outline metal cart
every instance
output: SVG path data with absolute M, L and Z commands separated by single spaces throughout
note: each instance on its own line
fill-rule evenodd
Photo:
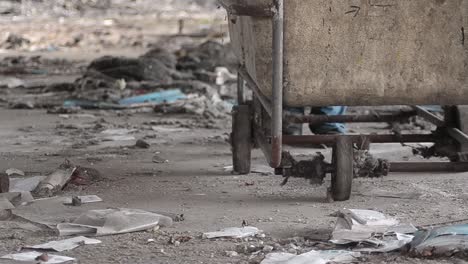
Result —
M 395 162 L 382 164 L 376 168 L 378 174 L 385 175 L 390 172 L 450 171 L 455 172 L 468 171 L 468 108 L 460 105 L 468 104 L 468 49 L 465 43 L 465 28 L 468 24 L 468 2 L 458 1 L 422 0 L 406 1 L 400 0 L 344 1 L 322 0 L 315 1 L 303 0 L 221 0 L 220 4 L 227 10 L 232 44 L 240 61 L 238 76 L 238 105 L 233 108 L 232 145 L 234 171 L 240 174 L 250 173 L 251 148 L 259 146 L 276 173 L 285 177 L 302 177 L 321 184 L 327 173 L 331 174 L 330 196 L 337 202 L 350 199 L 354 168 L 353 154 L 356 148 L 365 149 L 372 143 L 403 143 L 434 142 L 434 146 L 430 149 L 431 155 L 449 157 L 450 162 Z M 333 122 L 396 122 L 418 114 L 438 127 L 430 134 L 304 135 L 298 136 L 282 135 L 283 122 L 318 124 Z M 336 116 L 291 114 L 283 110 L 286 107 L 324 106 L 345 105 L 351 106 L 370 105 L 413 105 L 411 110 L 395 114 L 375 115 L 342 115 Z M 331 162 L 326 162 L 322 155 L 307 161 L 297 161 L 288 153 L 283 151 L 283 145 L 302 146 L 328 144 L 333 146 Z M 445 118 L 441 118 L 419 105 L 444 105 Z M 246 86 L 254 92 L 253 100 L 247 101 L 243 93 Z

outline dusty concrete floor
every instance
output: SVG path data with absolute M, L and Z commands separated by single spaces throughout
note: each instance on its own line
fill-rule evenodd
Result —
M 383 179 L 364 179 L 355 181 L 351 201 L 331 203 L 326 202 L 325 186 L 316 187 L 308 185 L 301 179 L 293 179 L 284 187 L 280 187 L 281 176 L 256 174 L 237 176 L 224 171 L 223 167 L 231 164 L 230 149 L 226 141 L 228 129 L 194 129 L 169 133 L 154 132 L 143 122 L 181 119 L 190 122 L 190 117 L 180 116 L 157 116 L 153 114 L 135 114 L 123 117 L 114 112 L 86 112 L 94 116 L 72 116 L 68 119 L 39 110 L 11 110 L 1 109 L 0 114 L 0 171 L 13 167 L 23 170 L 29 175 L 45 174 L 52 171 L 65 159 L 80 165 L 98 169 L 106 179 L 90 186 L 68 189 L 63 195 L 80 194 L 96 194 L 103 198 L 104 202 L 92 205 L 85 205 L 83 209 L 117 207 L 136 208 L 184 215 L 186 220 L 154 233 L 146 232 L 104 237 L 101 245 L 80 247 L 64 254 L 78 258 L 83 263 L 247 263 L 249 256 L 227 257 L 224 251 L 235 250 L 236 244 L 249 242 L 230 240 L 213 241 L 200 239 L 200 233 L 233 226 L 240 226 L 243 220 L 265 231 L 268 237 L 253 240 L 262 240 L 267 244 L 286 238 L 299 237 L 322 240 L 327 239 L 336 219 L 329 215 L 342 208 L 375 209 L 418 226 L 466 218 L 468 194 L 465 189 L 468 174 L 393 174 Z M 106 121 L 105 126 L 136 128 L 135 138 L 145 138 L 151 145 L 150 149 L 132 149 L 134 141 L 122 142 L 105 142 L 96 146 L 87 146 L 83 148 L 72 148 L 73 144 L 81 140 L 75 129 L 64 130 L 58 135 L 57 124 L 73 124 L 84 128 L 102 118 Z M 13 222 L 0 226 L 0 236 L 3 242 L 0 246 L 0 254 L 12 253 L 21 246 L 51 240 L 57 237 L 35 232 L 12 228 Z M 424 260 L 407 258 L 395 253 L 386 255 L 366 256 L 363 263 L 460 263 L 459 260 Z M 374 150 L 387 157 L 399 158 L 408 155 L 409 151 L 397 146 L 390 148 L 376 145 Z M 419 198 L 409 199 L 387 198 L 378 197 L 379 191 L 420 194 Z M 184 234 L 195 238 L 176 247 L 167 243 L 169 237 Z M 264 165 L 262 154 L 255 150 L 254 165 Z M 169 163 L 157 164 L 151 161 L 156 153 Z M 157 242 L 148 244 L 149 238 L 154 238 Z M 303 154 L 308 151 L 296 150 Z

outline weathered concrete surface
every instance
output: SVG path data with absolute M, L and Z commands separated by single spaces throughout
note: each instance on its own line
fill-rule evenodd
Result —
M 318 1 L 298 0 L 290 0 L 285 2 L 285 103 L 292 106 L 321 105 L 380 105 L 403 104 L 468 104 L 468 80 L 466 32 L 468 28 L 468 0 L 417 0 L 409 1 L 387 0 L 322 0 Z M 231 17 L 231 39 L 238 47 L 237 52 L 240 57 L 265 94 L 271 94 L 271 22 L 264 18 L 254 19 L 246 17 Z M 255 1 L 264 5 L 266 1 Z

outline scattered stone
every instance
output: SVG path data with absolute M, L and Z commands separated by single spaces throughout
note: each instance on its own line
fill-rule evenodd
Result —
M 138 139 L 135 144 L 135 147 L 139 148 L 146 149 L 150 147 L 150 144 L 145 141 L 141 139 Z
M 268 253 L 273 251 L 274 249 L 274 247 L 269 245 L 266 245 L 265 247 L 264 245 L 263 252 Z
M 82 204 L 82 203 L 81 199 L 77 196 L 73 196 L 72 198 L 72 202 L 71 205 L 74 206 L 81 206 Z
M 231 257 L 237 257 L 239 254 L 235 251 L 227 251 L 225 252 L 226 256 Z
M 47 262 L 49 261 L 49 257 L 47 253 L 44 253 L 42 254 L 38 256 L 37 256 L 35 260 L 38 261 L 43 262 Z

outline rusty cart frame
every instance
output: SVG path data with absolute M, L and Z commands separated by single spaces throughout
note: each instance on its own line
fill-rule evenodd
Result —
M 335 116 L 290 114 L 283 110 L 283 67 L 284 35 L 284 0 L 276 0 L 273 7 L 264 9 L 253 6 L 229 4 L 219 1 L 230 15 L 271 18 L 273 30 L 272 49 L 273 68 L 272 73 L 272 95 L 271 99 L 264 95 L 254 80 L 249 74 L 244 65 L 240 65 L 238 72 L 238 88 L 237 92 L 238 104 L 233 110 L 233 122 L 231 138 L 233 157 L 234 172 L 247 175 L 250 171 L 251 150 L 254 145 L 261 148 L 270 166 L 275 169 L 275 173 L 287 177 L 302 177 L 318 183 L 322 182 L 326 174 L 331 173 L 331 185 L 329 189 L 330 196 L 336 201 L 342 201 L 350 199 L 353 176 L 353 155 L 355 147 L 368 148 L 370 143 L 416 143 L 429 142 L 436 143 L 432 155 L 449 157 L 450 162 L 392 162 L 381 168 L 381 173 L 385 175 L 389 172 L 459 172 L 468 171 L 468 126 L 468 106 L 444 106 L 445 118 L 441 118 L 420 106 L 412 106 L 411 111 L 404 111 L 394 114 L 370 115 L 339 115 Z M 303 135 L 299 136 L 283 135 L 283 121 L 299 124 L 320 124 L 337 122 L 341 123 L 396 122 L 417 115 L 437 126 L 437 130 L 429 134 L 399 134 L 327 135 Z M 325 162 L 322 156 L 309 161 L 295 161 L 289 153 L 283 151 L 283 145 L 307 147 L 319 144 L 327 144 L 332 146 L 332 163 Z M 247 102 L 243 93 L 247 85 L 253 92 L 253 101 Z

